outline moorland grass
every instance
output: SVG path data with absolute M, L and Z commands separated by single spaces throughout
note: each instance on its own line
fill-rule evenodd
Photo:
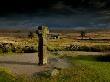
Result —
M 14 82 L 15 80 L 15 76 L 7 69 L 3 67 L 0 67 L 0 82 Z
M 65 35 L 61 35 L 66 37 L 62 37 L 61 39 L 48 39 L 48 50 L 51 51 L 82 51 L 97 52 L 110 51 L 110 44 L 109 39 L 106 39 L 105 37 L 106 36 L 110 36 L 107 34 L 102 36 L 105 36 L 102 38 L 102 40 L 100 37 L 94 36 L 94 38 L 90 39 L 87 38 L 82 40 L 78 35 L 77 37 L 78 32 L 77 34 L 72 33 L 74 34 L 71 34 L 71 37 L 67 37 L 67 35 L 63 34 Z M 35 33 L 35 37 L 31 39 L 27 37 L 23 38 L 25 37 L 20 38 L 18 37 L 0 37 L 0 53 L 5 53 L 9 52 L 18 53 L 33 53 L 38 51 L 37 46 L 38 48 L 38 39 L 36 34 Z M 105 38 L 105 40 L 103 39 L 104 38 Z M 95 39 L 96 38 L 98 39 Z
M 73 69 L 78 71 L 78 74 L 76 75 L 80 75 L 80 76 L 78 80 L 78 82 L 110 82 L 110 69 L 109 71 L 110 65 L 110 56 L 106 55 L 108 56 L 94 56 L 88 55 L 90 56 L 82 56 L 70 57 L 72 56 L 67 57 L 69 60 L 74 66 L 72 69 L 73 71 Z M 75 81 L 73 80 L 73 82 L 77 82 Z M 74 78 L 74 77 L 75 76 L 71 77 Z

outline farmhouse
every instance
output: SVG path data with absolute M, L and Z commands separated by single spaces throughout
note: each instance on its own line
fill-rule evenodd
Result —
M 60 37 L 61 39 L 60 34 L 55 33 L 51 33 L 50 35 L 49 33 L 49 38 L 52 39 L 60 39 Z

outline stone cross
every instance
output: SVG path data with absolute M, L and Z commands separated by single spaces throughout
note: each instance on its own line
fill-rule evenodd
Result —
M 47 35 L 49 32 L 48 27 L 43 25 L 44 26 L 38 26 L 37 34 L 38 36 L 38 56 L 39 60 L 38 64 L 41 65 L 47 64 L 48 60 L 47 57 L 48 59 L 47 46 Z

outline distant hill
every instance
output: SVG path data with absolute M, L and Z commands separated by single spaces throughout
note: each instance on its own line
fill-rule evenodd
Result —
M 44 24 L 46 24 L 50 27 L 48 28 L 74 28 L 78 30 L 78 29 L 95 28 L 110 28 L 110 12 L 109 10 L 97 11 L 92 11 L 84 10 L 74 9 L 71 14 L 63 14 L 66 13 L 66 10 L 70 10 L 69 9 L 65 9 L 65 11 L 64 11 L 59 12 L 55 13 L 51 11 L 51 13 L 46 12 L 44 12 L 48 14 L 43 14 L 44 11 L 34 13 L 28 14 L 30 13 L 24 14 L 12 14 L 8 16 L 4 16 L 0 17 L 0 28 L 28 28 L 26 29 L 34 28 L 32 29 L 36 28 L 36 26 Z

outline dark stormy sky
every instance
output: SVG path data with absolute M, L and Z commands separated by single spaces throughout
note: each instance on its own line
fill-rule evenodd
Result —
M 34 27 L 38 25 L 46 24 L 50 27 L 59 28 L 71 28 L 82 29 L 95 27 L 94 28 L 98 27 L 101 28 L 109 27 L 110 25 L 109 20 L 110 22 L 110 11 L 108 10 L 109 6 L 108 5 L 110 2 L 107 0 L 109 2 L 106 2 L 106 0 L 39 0 L 31 1 L 33 0 L 22 1 L 24 0 L 20 1 L 14 0 L 15 1 L 7 0 L 9 1 L 4 0 L 3 2 L 0 2 L 0 28 L 9 28 L 14 27 L 22 28 L 24 27 L 29 28 Z M 95 2 L 96 1 L 98 2 Z

